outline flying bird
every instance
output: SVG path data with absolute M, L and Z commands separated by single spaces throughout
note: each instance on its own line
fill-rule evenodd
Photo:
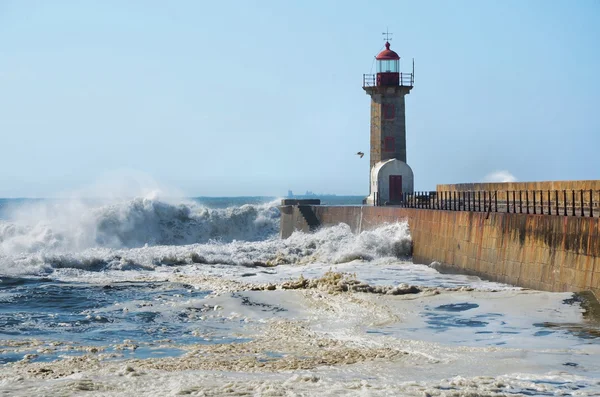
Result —
M 361 159 L 364 155 L 364 153 L 359 151 L 359 152 L 356 153 L 356 155 L 360 156 Z

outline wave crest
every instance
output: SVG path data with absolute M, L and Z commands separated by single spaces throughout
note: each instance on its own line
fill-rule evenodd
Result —
M 284 240 L 274 237 L 259 241 L 243 241 L 237 240 L 228 242 L 212 240 L 206 243 L 186 245 L 163 245 L 116 249 L 110 248 L 94 248 L 76 252 L 40 252 L 15 256 L 8 258 L 12 264 L 11 268 L 0 269 L 10 274 L 24 274 L 37 275 L 48 274 L 57 269 L 72 269 L 93 271 L 110 270 L 151 270 L 166 266 L 196 265 L 255 266 L 274 266 L 286 264 L 299 265 L 311 263 L 335 264 L 359 260 L 369 261 L 377 258 L 392 257 L 406 259 L 410 258 L 412 245 L 407 222 L 386 225 L 370 231 L 354 234 L 346 224 L 321 229 L 314 233 L 295 232 L 290 238 Z M 0 265 L 7 263 L 0 258 Z
M 22 210 L 13 221 L 0 221 L 0 254 L 31 253 L 43 251 L 79 251 L 91 248 L 130 248 L 160 245 L 183 245 L 207 242 L 216 239 L 227 241 L 239 240 L 252 241 L 262 240 L 278 233 L 279 221 L 279 212 L 275 202 L 261 205 L 245 205 L 221 209 L 210 209 L 193 202 L 173 204 L 150 198 L 136 198 L 131 200 L 95 207 L 77 203 L 62 203 L 52 208 L 35 208 L 29 212 L 36 215 L 28 217 L 22 215 L 29 210 Z

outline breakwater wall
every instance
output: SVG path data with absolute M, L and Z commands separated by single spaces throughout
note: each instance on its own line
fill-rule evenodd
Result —
M 292 205 L 281 204 L 281 235 L 284 239 L 295 230 L 314 230 L 316 221 L 322 226 L 346 223 L 355 232 L 376 228 L 382 224 L 406 220 L 409 224 L 413 242 L 413 262 L 427 264 L 438 262 L 442 268 L 458 272 L 477 275 L 483 278 L 523 287 L 549 291 L 579 291 L 590 290 L 600 299 L 600 218 L 511 213 L 454 211 L 395 207 Z M 315 215 L 308 220 L 304 215 L 310 212 Z
M 437 192 L 442 192 L 446 191 L 450 192 L 469 191 L 530 191 L 565 190 L 569 191 L 573 190 L 577 191 L 582 190 L 587 191 L 592 190 L 596 192 L 600 190 L 600 180 L 581 180 L 579 181 L 546 181 L 524 182 L 496 182 L 449 184 L 439 184 L 435 187 Z
M 600 216 L 600 180 L 583 180 L 581 181 L 554 181 L 486 183 L 438 184 L 435 193 L 443 199 L 448 199 L 456 198 L 462 201 L 475 200 L 480 200 L 482 196 L 494 201 L 494 205 L 499 206 L 503 212 L 529 212 L 544 214 L 568 215 Z M 520 203 L 517 208 L 515 203 Z M 506 206 L 511 207 L 506 211 Z

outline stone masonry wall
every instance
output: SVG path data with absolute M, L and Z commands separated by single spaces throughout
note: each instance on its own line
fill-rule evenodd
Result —
M 371 96 L 370 125 L 370 169 L 379 162 L 395 158 L 403 162 L 407 163 L 406 152 L 406 134 L 405 111 L 405 95 L 409 94 L 412 87 L 405 86 L 383 87 L 365 87 L 367 94 Z M 394 150 L 385 150 L 385 138 L 394 138 Z M 384 111 L 385 106 L 389 111 Z

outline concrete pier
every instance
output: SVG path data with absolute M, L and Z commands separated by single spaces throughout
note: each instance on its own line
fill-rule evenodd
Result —
M 346 222 L 355 233 L 375 228 L 385 223 L 408 221 L 413 241 L 413 262 L 424 264 L 439 263 L 441 267 L 458 272 L 477 275 L 486 279 L 529 288 L 550 291 L 591 291 L 600 298 L 600 218 L 559 216 L 553 215 L 453 211 L 390 207 L 350 206 L 315 206 L 308 206 L 322 227 Z M 295 230 L 308 231 L 315 228 L 310 226 L 298 206 L 284 204 L 281 208 L 281 235 L 284 239 Z

